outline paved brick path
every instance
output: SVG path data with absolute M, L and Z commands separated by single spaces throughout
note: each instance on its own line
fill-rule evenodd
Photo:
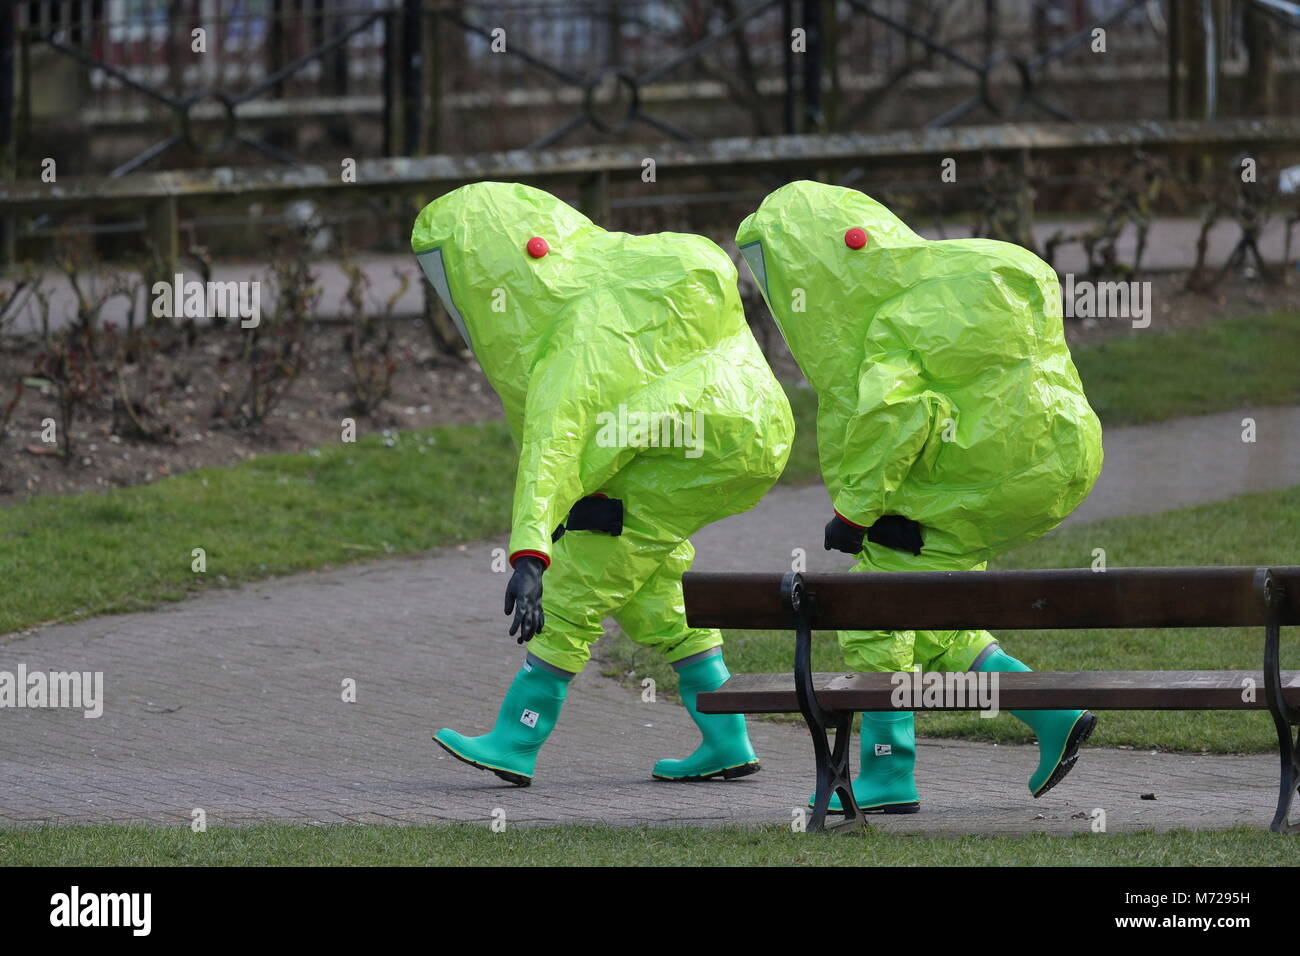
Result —
M 499 604 L 505 576 L 489 571 L 491 541 L 442 550 L 427 556 L 282 579 L 203 596 L 149 613 L 100 618 L 0 639 L 0 669 L 104 671 L 106 707 L 98 720 L 61 710 L 0 710 L 0 822 L 154 821 L 187 824 L 195 807 L 205 809 L 209 825 L 271 819 L 330 822 L 485 821 L 500 807 L 510 822 L 786 822 L 807 793 L 812 770 L 807 735 L 800 725 L 750 722 L 765 768 L 759 775 L 729 783 L 673 785 L 649 779 L 655 758 L 684 754 L 696 737 L 681 706 L 667 700 L 652 704 L 591 668 L 577 680 L 532 789 L 518 790 L 452 760 L 428 740 L 443 723 L 469 732 L 487 728 L 521 654 L 505 633 Z M 1276 756 L 1188 756 L 1090 749 L 1068 781 L 1043 800 L 1031 801 L 1023 784 L 1034 763 L 1033 748 L 922 740 L 918 765 L 925 812 L 880 825 L 929 832 L 1086 832 L 1093 809 L 1105 809 L 1109 829 L 1266 825 L 1274 798 Z M 1240 412 L 1157 428 L 1113 430 L 1107 435 L 1108 473 L 1088 507 L 1093 517 L 1144 510 L 1300 482 L 1300 450 L 1278 440 L 1243 446 L 1239 439 Z M 707 529 L 697 540 L 700 568 L 784 567 L 791 547 L 806 547 L 812 568 L 841 566 L 820 549 L 818 532 L 828 507 L 823 490 L 777 490 L 754 511 Z M 1300 409 L 1255 413 L 1281 434 L 1300 436 Z M 1184 479 L 1162 492 L 1143 486 L 1176 465 Z M 342 681 L 356 680 L 356 703 L 342 701 Z M 1167 440 L 1187 428 L 1197 442 Z

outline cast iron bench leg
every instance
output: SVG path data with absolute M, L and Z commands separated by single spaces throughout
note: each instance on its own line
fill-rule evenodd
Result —
M 849 763 L 853 712 L 825 711 L 817 700 L 812 676 L 811 653 L 811 632 L 808 622 L 809 598 L 799 573 L 787 573 L 782 580 L 782 601 L 794 619 L 796 630 L 795 659 L 795 683 L 798 702 L 813 741 L 816 761 L 816 794 L 808 830 L 812 832 L 844 832 L 861 828 L 865 821 L 853 794 Z M 843 819 L 828 825 L 826 821 L 831 793 L 838 793 L 844 813 Z M 834 727 L 835 741 L 833 748 L 829 744 L 827 730 Z
M 1266 698 L 1279 740 L 1280 770 L 1279 796 L 1276 811 L 1269 829 L 1279 833 L 1294 833 L 1300 831 L 1300 822 L 1290 821 L 1290 812 L 1300 779 L 1300 765 L 1297 761 L 1297 741 L 1292 728 L 1300 719 L 1300 714 L 1287 705 L 1283 691 L 1280 667 L 1280 595 L 1268 568 L 1261 568 L 1256 571 L 1255 585 L 1264 607 L 1266 624 L 1264 673 Z
M 1273 832 L 1284 833 L 1294 833 L 1300 830 L 1300 822 L 1290 822 L 1290 811 L 1300 777 L 1300 766 L 1297 765 L 1296 742 L 1292 737 L 1291 729 L 1287 724 L 1278 722 L 1275 716 L 1279 738 L 1281 773 L 1277 808 L 1270 828 Z

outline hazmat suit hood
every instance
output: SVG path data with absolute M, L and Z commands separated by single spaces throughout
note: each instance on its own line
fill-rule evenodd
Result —
M 924 241 L 884 205 L 858 191 L 801 181 L 773 192 L 740 226 L 735 239 L 776 322 L 808 382 L 820 392 L 851 382 L 860 364 L 863 343 L 860 323 L 837 318 L 829 302 L 819 301 L 834 291 L 837 302 L 851 303 L 866 312 L 915 281 L 920 264 L 912 262 Z M 844 243 L 845 232 L 854 227 L 866 231 L 873 254 L 872 270 L 845 270 L 845 264 L 854 261 Z
M 1087 401 L 1064 340 L 1059 285 L 1050 266 L 1020 246 L 986 239 L 925 241 L 879 202 L 855 190 L 803 180 L 777 189 L 739 226 L 736 241 L 791 351 L 819 398 L 818 443 L 823 475 L 838 514 L 865 527 L 885 514 L 900 514 L 922 523 L 925 547 L 920 557 L 874 547 L 885 569 L 923 568 L 935 556 L 977 562 L 1052 529 L 1087 496 L 1101 467 L 1100 425 Z
M 574 208 L 543 191 L 519 184 L 484 182 L 458 188 L 426 206 L 414 224 L 411 246 L 426 276 L 507 409 L 522 408 L 528 378 L 540 344 L 552 330 L 565 305 L 588 289 L 589 276 L 578 259 L 585 239 L 605 232 Z M 545 239 L 548 251 L 538 258 L 527 254 L 527 243 L 535 237 Z

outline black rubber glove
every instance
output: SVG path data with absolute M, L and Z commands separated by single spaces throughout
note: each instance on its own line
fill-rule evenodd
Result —
M 506 590 L 504 611 L 506 615 L 515 614 L 509 633 L 512 637 L 518 632 L 517 643 L 524 644 L 544 629 L 544 617 L 542 603 L 542 576 L 547 566 L 541 559 L 531 555 L 522 555 L 514 561 L 513 574 Z
M 916 555 L 920 555 L 923 545 L 920 523 L 900 515 L 883 515 L 867 530 L 866 537 L 870 542 Z
M 862 551 L 864 538 L 876 544 L 917 555 L 921 553 L 923 542 L 919 523 L 900 515 L 883 515 L 868 529 L 855 527 L 837 515 L 825 526 L 825 550 L 837 550 L 854 556 Z
M 837 514 L 825 527 L 824 550 L 836 550 L 852 555 L 856 555 L 861 552 L 866 529 L 854 526 L 845 521 Z
M 592 495 L 580 499 L 572 508 L 565 523 L 565 528 L 569 531 L 596 531 L 615 536 L 621 535 L 623 520 L 623 503 L 621 499 Z

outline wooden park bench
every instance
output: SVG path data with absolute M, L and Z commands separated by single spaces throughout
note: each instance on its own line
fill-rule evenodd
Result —
M 818 774 L 810 830 L 851 829 L 864 823 L 852 793 L 849 757 L 854 712 L 896 710 L 891 698 L 900 679 L 888 673 L 812 673 L 811 638 L 814 630 L 988 629 L 993 630 L 1263 626 L 1263 671 L 1193 671 L 999 672 L 996 707 L 1003 710 L 1057 709 L 1122 710 L 1269 710 L 1279 741 L 1281 772 L 1273 832 L 1295 832 L 1300 826 L 1288 816 L 1300 777 L 1293 727 L 1300 722 L 1300 672 L 1279 670 L 1280 626 L 1300 624 L 1300 568 L 1191 567 L 922 573 L 686 573 L 683 583 L 689 625 L 730 629 L 793 629 L 796 635 L 793 674 L 737 674 L 717 690 L 697 697 L 701 713 L 802 713 L 812 736 Z M 972 697 L 906 708 L 910 710 L 979 710 Z M 845 813 L 843 822 L 826 825 L 831 793 L 838 792 Z

